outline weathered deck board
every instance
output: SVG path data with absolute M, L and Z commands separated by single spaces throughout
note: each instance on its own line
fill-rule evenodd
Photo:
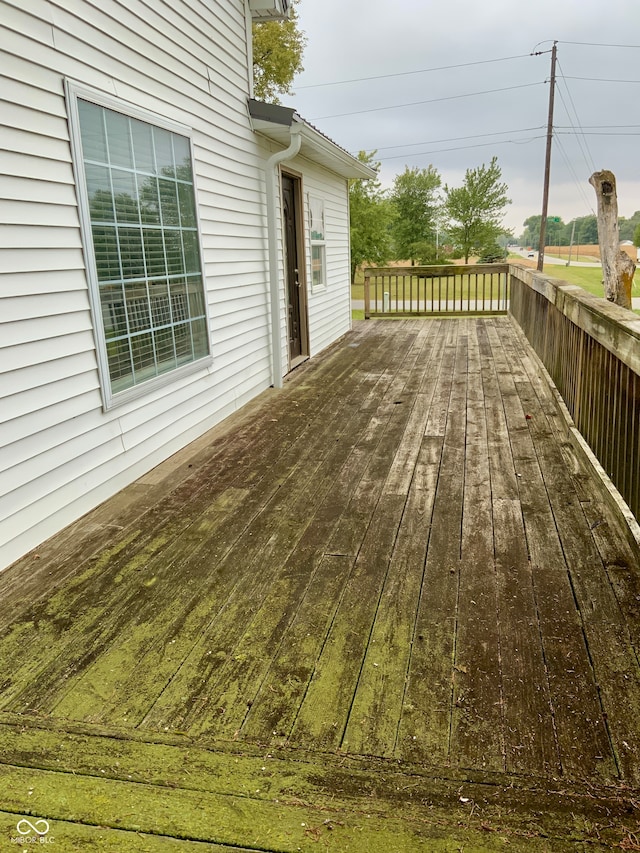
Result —
M 497 597 L 492 500 L 493 487 L 490 469 L 482 365 L 477 337 L 470 333 L 468 346 L 466 430 L 459 599 L 454 674 L 454 700 L 451 741 L 451 757 L 462 766 L 479 766 L 494 770 L 504 770 L 504 733 L 502 685 L 500 666 L 500 640 L 497 607 Z
M 247 745 L 210 750 L 175 736 L 146 741 L 135 732 L 128 740 L 121 732 L 57 731 L 43 724 L 25 729 L 22 721 L 0 725 L 0 786 L 6 806 L 0 814 L 0 831 L 9 836 L 21 814 L 23 785 L 31 790 L 31 815 L 48 815 L 56 846 L 69 850 L 98 849 L 124 851 L 259 849 L 311 853 L 319 849 L 368 853 L 372 850 L 445 853 L 463 848 L 479 851 L 511 850 L 526 853 L 608 849 L 630 839 L 637 822 L 629 818 L 628 804 L 615 789 L 587 787 L 546 793 L 537 781 L 515 776 L 472 777 L 467 773 L 432 773 L 415 767 L 410 776 L 394 762 L 284 751 L 266 753 Z
M 442 441 L 424 438 L 433 403 L 438 377 L 437 366 L 423 358 L 424 370 L 415 403 L 383 489 L 382 500 L 385 507 L 397 496 L 406 497 L 399 528 L 381 595 L 343 741 L 343 748 L 367 754 L 394 755 L 405 684 L 415 627 L 409 615 L 415 611 L 421 588 L 435 491 L 440 464 Z
M 560 771 L 552 710 L 549 697 L 548 681 L 542 645 L 522 508 L 507 422 L 486 323 L 478 332 L 483 372 L 491 484 L 498 615 L 503 702 L 505 765 L 507 770 L 514 772 L 556 773 Z
M 527 540 L 531 559 L 535 597 L 561 765 L 568 776 L 589 777 L 602 773 L 604 778 L 610 778 L 615 769 L 596 685 L 584 640 L 579 612 L 576 607 L 560 534 L 556 525 L 532 436 L 535 426 L 530 426 L 540 415 L 524 411 L 513 374 L 518 375 L 519 364 L 508 357 L 496 335 L 492 345 L 506 404 L 505 409 L 519 483 Z
M 258 445 L 255 469 L 247 469 L 247 461 L 238 467 L 238 453 L 233 448 L 224 473 L 233 472 L 232 486 L 215 499 L 205 487 L 189 497 L 182 495 L 183 513 L 172 494 L 168 497 L 173 523 L 167 531 L 165 506 L 161 504 L 161 525 L 158 542 L 122 563 L 109 560 L 109 552 L 99 561 L 106 566 L 98 586 L 82 578 L 83 599 L 68 599 L 69 590 L 62 589 L 63 605 L 54 600 L 47 606 L 57 617 L 43 627 L 52 629 L 48 639 L 38 630 L 35 642 L 48 640 L 48 655 L 39 656 L 38 665 L 47 663 L 53 695 L 49 697 L 38 676 L 26 680 L 22 671 L 13 669 L 15 682 L 35 694 L 21 697 L 31 707 L 55 707 L 69 676 L 80 677 L 88 662 L 92 666 L 85 679 L 86 693 L 73 696 L 59 707 L 58 714 L 86 712 L 88 719 L 109 718 L 109 706 L 126 721 L 134 711 L 127 701 L 150 703 L 144 680 L 154 692 L 162 676 L 159 666 L 166 670 L 166 681 L 172 676 L 183 648 L 191 649 L 193 638 L 211 618 L 212 601 L 221 608 L 237 582 L 250 582 L 251 573 L 237 571 L 238 564 L 244 568 L 262 556 L 263 546 L 272 536 L 273 517 L 279 518 L 284 507 L 296 502 L 304 516 L 308 502 L 307 485 L 314 473 L 305 465 L 335 446 L 334 430 L 344 422 L 341 393 L 321 394 L 323 405 L 312 407 L 314 430 L 298 418 L 302 405 L 295 405 L 288 432 L 295 437 L 275 461 Z M 61 612 L 76 612 L 76 618 L 62 634 L 59 624 Z M 140 668 L 139 663 L 149 645 L 155 658 Z M 0 645 L 0 657 L 13 667 L 9 652 Z M 278 419 L 264 418 L 262 425 L 266 433 Z M 212 482 L 207 470 L 199 472 L 198 481 Z M 4 706 L 10 708 L 11 690 L 4 690 Z M 281 486 L 292 479 L 295 493 Z M 337 379 L 338 383 L 348 368 L 341 365 Z M 312 389 L 302 396 L 312 398 L 318 396 Z M 241 450 L 246 461 L 248 449 L 242 441 Z M 122 621 L 128 620 L 129 631 L 122 632 Z M 264 509 L 268 504 L 271 518 L 265 518 Z M 89 577 L 92 581 L 96 570 L 91 566 Z M 296 479 L 296 471 L 301 470 L 303 479 Z M 213 578 L 209 566 L 216 568 Z M 17 636 L 18 647 L 24 638 Z M 127 689 L 127 674 L 132 688 Z
M 424 576 L 418 608 L 412 653 L 398 738 L 398 755 L 406 760 L 448 762 L 450 741 L 460 560 L 465 437 L 467 340 L 465 335 L 456 335 L 447 342 L 441 372 L 442 389 L 440 399 L 447 419 L 434 426 L 431 418 L 427 425 L 427 436 L 437 426 L 443 429 L 443 446 Z
M 507 317 L 361 323 L 339 346 L 295 372 L 280 393 L 268 393 L 254 411 L 166 467 L 98 511 L 41 550 L 38 562 L 26 560 L 0 577 L 0 823 L 27 808 L 76 827 L 66 840 L 70 850 L 95 842 L 88 824 L 103 823 L 102 849 L 117 849 L 125 829 L 132 849 L 160 850 L 165 840 L 180 836 L 179 849 L 310 849 L 339 837 L 325 828 L 332 820 L 344 844 L 405 843 L 407 850 L 445 850 L 468 843 L 475 849 L 499 849 L 490 802 L 522 782 L 527 800 L 498 814 L 513 849 L 596 849 L 597 833 L 570 821 L 564 836 L 553 808 L 544 829 L 531 822 L 541 800 L 557 789 L 607 792 L 636 803 L 640 781 L 640 565 L 569 442 L 552 395 L 532 353 Z M 255 751 L 251 772 L 224 787 L 197 788 L 179 769 L 197 749 L 203 767 L 212 747 L 236 766 L 244 751 Z M 490 790 L 468 836 L 446 817 L 472 777 L 476 803 Z M 608 803 L 618 843 L 634 837 L 639 822 Z M 33 774 L 39 797 L 30 804 L 11 792 Z M 204 801 L 223 823 L 192 831 Z M 258 780 L 273 750 L 285 752 L 263 788 Z M 92 789 L 101 798 L 78 819 L 68 804 L 75 797 L 89 804 Z M 159 757 L 162 738 L 174 738 L 165 777 Z M 152 776 L 130 774 L 135 761 L 153 763 Z M 159 836 L 145 846 L 132 838 L 140 827 Z M 111 818 L 105 813 L 117 790 L 125 798 Z M 343 762 L 349 761 L 357 790 L 346 787 Z M 447 795 L 436 808 L 432 799 L 445 778 Z M 325 812 L 320 798 L 336 795 L 333 809 Z M 574 798 L 570 808 L 584 816 L 589 809 Z M 382 823 L 398 807 L 403 821 Z M 552 840 L 530 847 L 538 831 Z M 93 759 L 82 750 L 85 740 L 96 750 Z M 400 805 L 392 791 L 411 791 Z M 108 761 L 110 745 L 124 765 Z M 423 821 L 426 802 L 434 821 Z M 140 823 L 127 816 L 138 808 Z
M 356 689 L 342 746 L 346 750 L 358 753 L 391 756 L 395 754 L 399 724 L 403 712 L 405 683 L 415 637 L 415 611 L 423 580 L 428 537 L 423 534 L 430 528 L 434 494 L 440 463 L 441 442 L 424 440 L 416 464 L 402 520 L 380 598 L 367 650 Z

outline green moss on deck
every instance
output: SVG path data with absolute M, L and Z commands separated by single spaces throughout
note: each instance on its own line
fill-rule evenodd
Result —
M 43 550 L 34 582 L 32 559 L 0 578 L 2 686 L 0 729 L 0 849 L 20 814 L 51 819 L 61 850 L 166 850 L 355 851 L 546 851 L 618 849 L 638 835 L 638 750 L 637 579 L 629 549 L 569 447 L 552 398 L 508 319 L 467 319 L 363 323 L 340 345 L 295 371 L 283 390 L 267 396 L 250 421 L 231 419 L 176 482 L 158 470 L 144 501 L 115 500 L 113 526 L 106 506 L 99 510 L 110 534 L 83 531 Z

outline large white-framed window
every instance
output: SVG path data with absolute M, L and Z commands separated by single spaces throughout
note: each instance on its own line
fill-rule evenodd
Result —
M 311 282 L 312 288 L 318 288 L 326 285 L 326 252 L 324 200 L 309 194 L 308 200 L 310 231 L 311 257 Z
M 203 360 L 210 359 L 209 327 L 203 278 L 190 129 L 67 80 L 66 85 L 77 188 L 95 328 L 104 404 L 106 408 L 141 394 L 174 376 L 201 367 Z

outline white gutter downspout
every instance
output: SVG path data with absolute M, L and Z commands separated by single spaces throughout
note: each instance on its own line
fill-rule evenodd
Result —
M 265 163 L 266 183 L 268 250 L 270 301 L 271 331 L 272 371 L 273 388 L 283 388 L 282 344 L 280 314 L 278 238 L 277 220 L 278 210 L 277 200 L 278 194 L 278 184 L 276 168 L 282 161 L 295 157 L 300 150 L 302 142 L 301 132 L 303 124 L 299 122 L 291 126 L 290 144 L 285 150 L 272 154 Z

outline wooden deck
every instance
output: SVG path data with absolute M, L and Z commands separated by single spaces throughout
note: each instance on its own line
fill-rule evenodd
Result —
M 509 317 L 369 322 L 291 376 L 282 392 L 271 392 L 0 576 L 0 849 L 8 849 L 20 817 L 46 818 L 58 850 L 424 851 L 640 849 L 640 672 L 640 569 L 625 537 L 566 438 L 566 427 L 530 350 Z

